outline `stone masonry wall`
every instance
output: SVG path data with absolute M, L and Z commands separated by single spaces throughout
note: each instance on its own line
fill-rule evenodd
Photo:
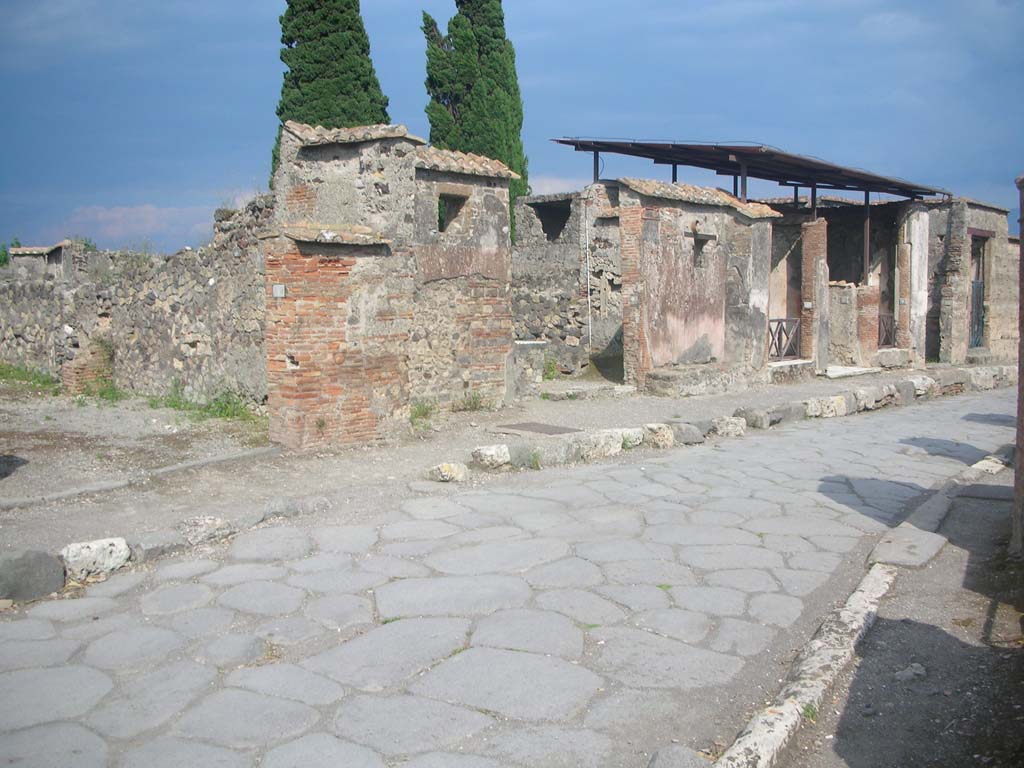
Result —
M 26 280 L 11 278 L 0 280 L 0 360 L 60 375 L 61 369 L 100 341 L 113 351 L 111 374 L 117 387 L 145 394 L 165 394 L 176 382 L 188 397 L 205 401 L 228 389 L 258 403 L 266 397 L 263 327 L 263 265 L 256 234 L 270 216 L 269 199 L 259 197 L 238 213 L 221 212 L 210 246 L 169 256 L 124 252 L 75 253 L 63 279 Z

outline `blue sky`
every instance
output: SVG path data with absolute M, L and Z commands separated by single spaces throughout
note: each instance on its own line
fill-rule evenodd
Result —
M 1015 176 L 1023 172 L 1024 55 L 1015 39 L 1024 25 L 1024 4 L 1016 0 L 717 0 L 711 3 L 670 0 L 505 0 L 508 34 L 516 45 L 526 118 L 524 133 L 534 191 L 548 192 L 579 187 L 590 175 L 590 159 L 547 141 L 562 135 L 762 142 L 1016 208 Z M 3 0 L 4 45 L 0 49 L 0 91 L 5 95 L 0 135 L 0 239 L 47 244 L 68 235 L 88 235 L 105 247 L 146 245 L 164 251 L 207 241 L 213 208 L 238 203 L 266 186 L 281 74 L 278 19 L 285 0 Z M 424 8 L 444 23 L 454 12 L 454 0 L 362 0 L 378 74 L 391 101 L 391 118 L 426 136 L 423 39 L 418 27 Z M 603 174 L 665 176 L 665 168 L 609 156 Z M 721 185 L 715 177 L 686 169 L 683 180 Z M 754 187 L 758 194 L 777 195 L 780 188 L 769 184 Z

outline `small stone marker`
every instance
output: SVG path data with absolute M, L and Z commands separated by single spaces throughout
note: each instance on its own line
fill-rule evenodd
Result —
M 90 576 L 110 573 L 124 566 L 130 560 L 131 552 L 125 538 L 113 538 L 87 542 L 73 543 L 63 548 L 60 553 L 70 578 L 80 581 Z
M 495 469 L 511 464 L 511 457 L 508 445 L 504 444 L 499 444 L 495 445 L 476 447 L 472 453 L 473 462 L 478 465 L 486 469 Z
M 451 483 L 451 482 L 458 483 L 463 482 L 466 478 L 468 473 L 468 469 L 464 464 L 452 462 L 440 464 L 428 470 L 427 479 L 438 482 Z

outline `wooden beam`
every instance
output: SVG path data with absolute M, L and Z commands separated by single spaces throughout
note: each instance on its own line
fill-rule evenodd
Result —
M 870 192 L 864 191 L 864 239 L 863 262 L 863 286 L 869 286 L 870 262 L 871 211 L 870 198 Z

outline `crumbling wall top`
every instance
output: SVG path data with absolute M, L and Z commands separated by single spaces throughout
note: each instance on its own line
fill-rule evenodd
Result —
M 319 126 L 312 126 L 288 120 L 283 127 L 298 138 L 302 147 L 361 143 L 389 139 L 405 139 L 415 144 L 425 145 L 426 141 L 410 134 L 405 125 L 376 125 L 347 128 L 330 129 Z
M 744 203 L 731 195 L 718 189 L 699 187 L 682 183 L 670 183 L 647 179 L 620 178 L 619 183 L 646 197 L 652 197 L 709 206 L 731 208 L 751 219 L 778 218 L 781 214 L 766 205 L 752 202 Z

